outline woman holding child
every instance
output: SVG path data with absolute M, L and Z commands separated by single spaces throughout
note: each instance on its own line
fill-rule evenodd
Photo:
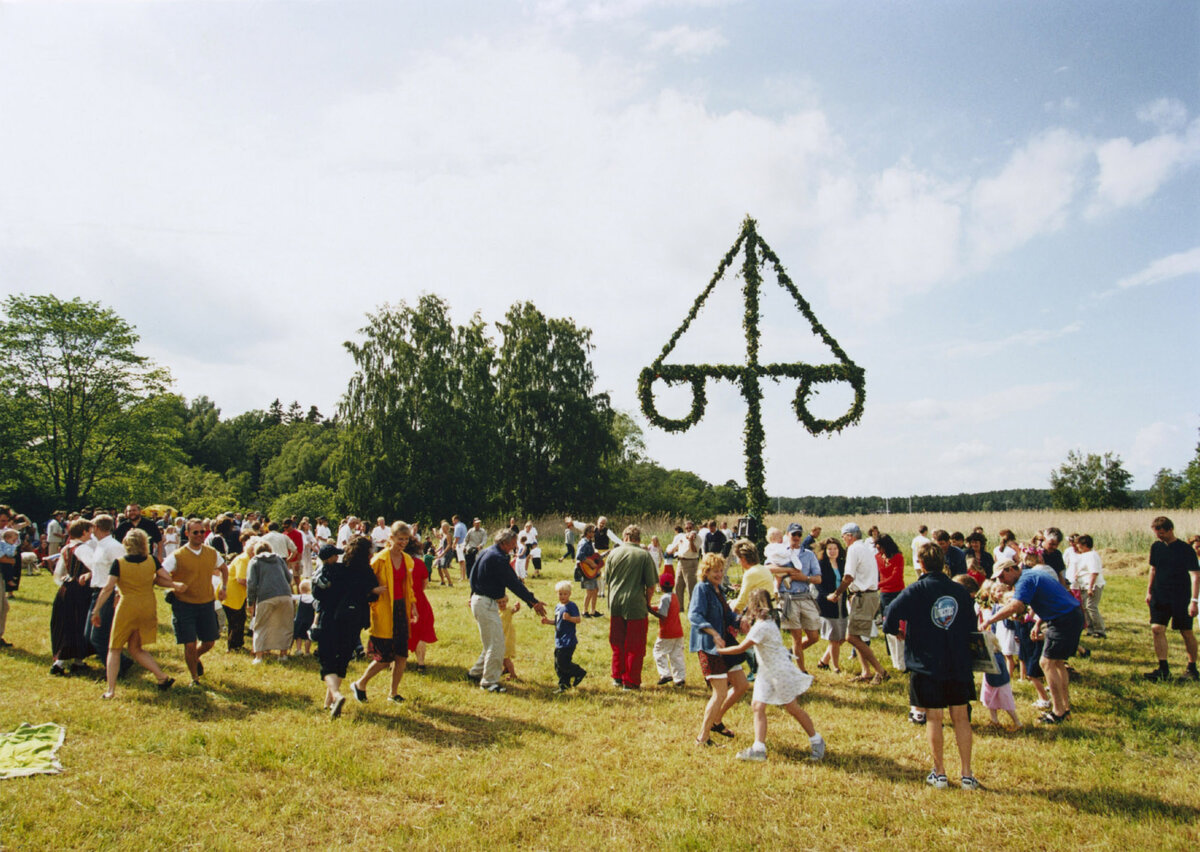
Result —
M 700 746 L 711 746 L 710 731 L 729 737 L 735 734 L 722 723 L 723 716 L 748 691 L 748 681 L 741 667 L 746 658 L 744 653 L 722 656 L 717 651 L 736 642 L 734 626 L 738 620 L 725 600 L 720 588 L 725 572 L 725 558 L 717 553 L 708 553 L 700 562 L 700 577 L 689 606 L 689 619 L 691 626 L 689 650 L 697 653 L 702 674 L 713 691 L 705 708 L 700 731 L 695 743 Z

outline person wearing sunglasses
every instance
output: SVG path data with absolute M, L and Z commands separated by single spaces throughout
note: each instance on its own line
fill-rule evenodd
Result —
M 227 569 L 221 556 L 216 549 L 203 543 L 207 533 L 201 520 L 192 518 L 186 525 L 186 543 L 167 558 L 162 565 L 175 582 L 184 584 L 183 589 L 171 593 L 172 621 L 176 642 L 184 647 L 184 658 L 194 685 L 199 687 L 204 671 L 202 656 L 211 650 L 219 636 L 220 630 L 214 606 L 215 600 L 225 600 L 228 577 Z M 219 590 L 214 590 L 212 578 L 218 574 L 221 580 Z

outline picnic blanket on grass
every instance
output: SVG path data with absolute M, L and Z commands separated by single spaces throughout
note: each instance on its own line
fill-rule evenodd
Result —
M 23 722 L 14 732 L 0 734 L 0 779 L 19 777 L 43 773 L 61 773 L 63 769 L 56 756 L 65 736 L 65 728 L 52 722 L 34 726 Z

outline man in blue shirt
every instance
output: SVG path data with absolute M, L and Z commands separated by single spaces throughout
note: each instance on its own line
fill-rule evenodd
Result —
M 1042 623 L 1045 644 L 1040 662 L 1051 694 L 1052 709 L 1038 720 L 1050 724 L 1058 724 L 1066 720 L 1070 714 L 1069 677 L 1066 662 L 1077 650 L 1084 623 L 1083 615 L 1079 603 L 1062 584 L 1054 570 L 1045 566 L 1032 567 L 1026 570 L 1011 560 L 1004 560 L 994 567 L 993 579 L 1012 585 L 1014 589 L 1012 602 L 997 611 L 981 627 L 986 629 L 996 622 L 1023 615 L 1029 607 Z
M 942 551 L 946 569 L 951 578 L 967 572 L 966 561 L 964 552 L 951 544 L 950 535 L 945 530 L 939 529 L 934 531 L 933 536 L 934 541 Z
M 811 528 L 810 534 L 804 537 L 801 548 L 810 552 L 813 552 L 816 543 L 821 533 L 822 529 L 818 524 Z
M 453 534 L 456 559 L 459 564 L 461 577 L 464 582 L 467 578 L 465 559 L 466 539 L 468 530 L 465 524 L 458 515 L 452 515 L 453 529 Z
M 468 678 L 479 682 L 482 688 L 491 692 L 506 692 L 505 688 L 499 683 L 503 670 L 505 642 L 498 601 L 509 590 L 544 617 L 546 612 L 544 604 L 538 601 L 517 576 L 509 562 L 509 554 L 517 547 L 517 535 L 507 528 L 495 536 L 495 544 L 484 551 L 475 562 L 469 577 L 471 590 L 470 607 L 478 627 L 483 648 L 477 660 L 468 672 Z

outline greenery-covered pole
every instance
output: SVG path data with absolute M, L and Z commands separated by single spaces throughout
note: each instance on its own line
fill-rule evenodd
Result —
M 746 364 L 741 376 L 741 388 L 747 407 L 744 431 L 744 449 L 746 462 L 747 514 L 759 520 L 765 517 L 768 499 L 765 490 L 765 473 L 763 459 L 765 437 L 761 414 L 762 391 L 760 384 L 760 366 L 758 358 L 758 330 L 760 319 L 759 297 L 761 282 L 758 271 L 759 263 L 757 255 L 758 240 L 753 221 L 747 218 L 742 231 L 744 241 L 743 284 L 744 307 L 743 324 L 746 342 Z
M 747 216 L 733 246 L 723 258 L 708 285 L 696 299 L 680 327 L 676 330 L 655 361 L 640 372 L 638 390 L 643 412 L 652 425 L 670 432 L 684 432 L 702 418 L 706 405 L 706 379 L 725 379 L 739 384 L 747 406 L 744 439 L 746 459 L 747 513 L 760 521 L 768 510 L 763 459 L 764 437 L 761 412 L 762 392 L 759 378 L 768 377 L 775 381 L 790 377 L 799 381 L 792 405 L 799 420 L 812 435 L 841 431 L 861 418 L 865 401 L 865 372 L 852 361 L 813 314 L 812 309 L 789 278 L 778 257 L 757 234 L 755 221 Z M 743 326 L 746 337 L 746 362 L 744 366 L 698 364 L 682 365 L 664 363 L 740 250 L 745 252 L 742 267 L 744 308 Z M 797 363 L 761 365 L 757 354 L 760 319 L 761 266 L 770 262 L 778 282 L 791 296 L 817 336 L 828 346 L 838 362 L 816 365 Z M 834 420 L 815 419 L 807 409 L 807 401 L 815 384 L 845 381 L 854 388 L 854 400 L 848 412 Z M 654 405 L 653 384 L 657 379 L 671 385 L 691 383 L 692 403 L 689 414 L 680 420 L 663 417 Z

